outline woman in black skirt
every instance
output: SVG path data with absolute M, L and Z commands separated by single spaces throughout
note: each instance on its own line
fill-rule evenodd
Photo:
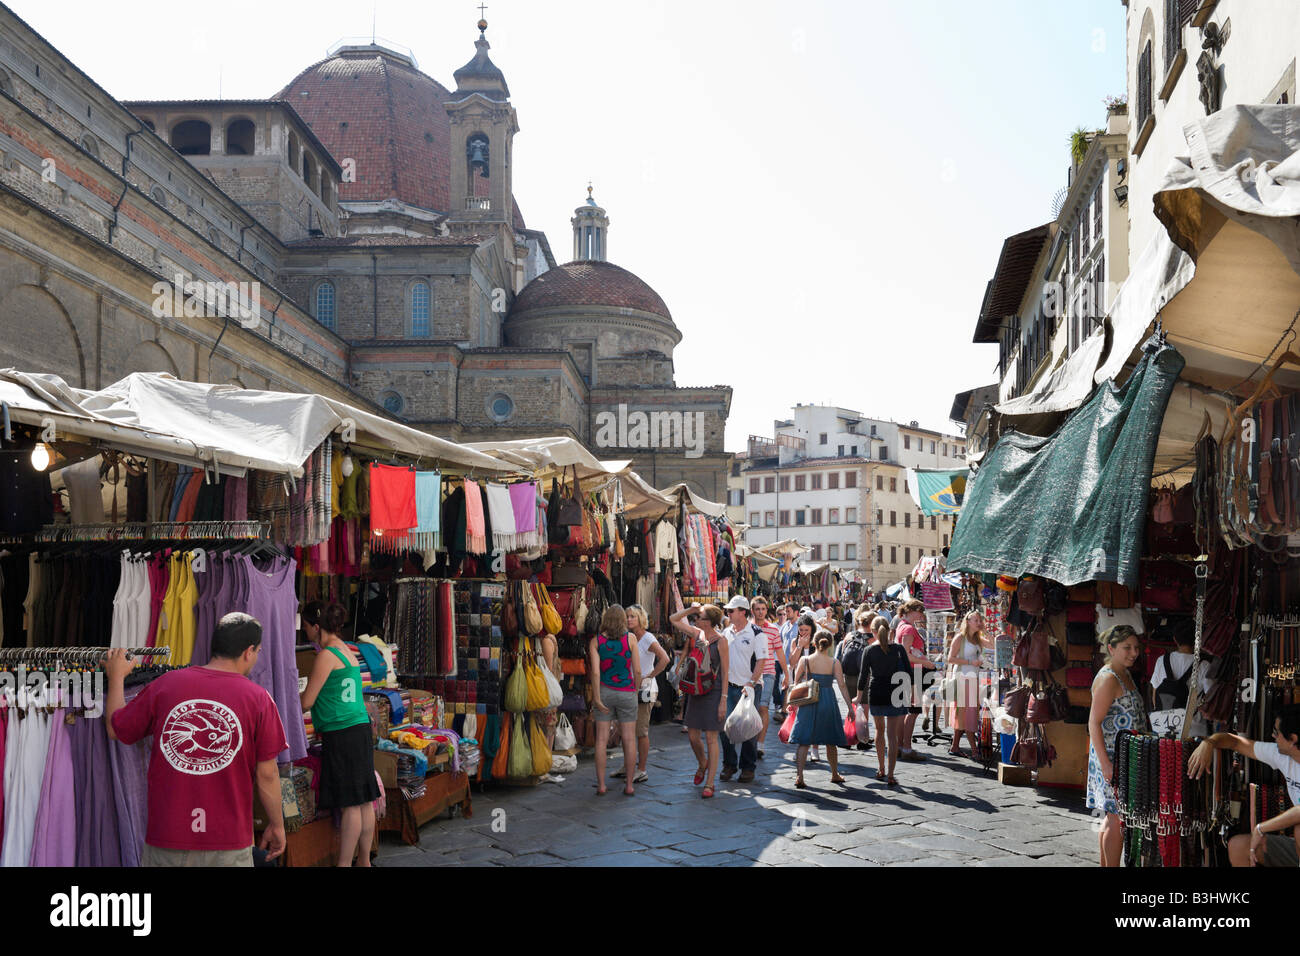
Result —
M 376 827 L 373 803 L 380 795 L 374 769 L 372 732 L 362 693 L 360 667 L 355 655 L 340 636 L 347 614 L 341 605 L 333 602 L 319 616 L 319 643 L 321 648 L 301 697 L 303 711 L 311 710 L 313 725 L 321 734 L 323 742 L 319 803 L 323 808 L 339 808 L 342 815 L 338 866 L 352 866 L 354 854 L 360 849 L 358 866 L 370 866 L 370 850 Z

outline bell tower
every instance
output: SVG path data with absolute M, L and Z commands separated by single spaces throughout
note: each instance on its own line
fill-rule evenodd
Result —
M 449 224 L 454 230 L 459 224 L 462 231 L 484 223 L 511 223 L 513 216 L 512 165 L 513 137 L 518 130 L 517 116 L 509 101 L 509 90 L 503 72 L 489 59 L 486 35 L 487 21 L 482 19 L 477 24 L 480 34 L 473 59 L 454 73 L 456 89 L 451 100 L 444 104 L 450 119 L 451 135 Z
M 587 201 L 575 210 L 575 214 L 572 221 L 574 240 L 573 259 L 578 260 L 605 261 L 607 257 L 607 235 L 609 220 L 606 211 L 596 203 L 592 195 L 592 187 L 589 183 Z

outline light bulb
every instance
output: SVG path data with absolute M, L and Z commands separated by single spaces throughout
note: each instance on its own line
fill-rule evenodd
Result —
M 354 465 L 353 460 L 350 454 L 344 456 L 341 468 L 342 473 L 345 478 L 351 476 L 354 470 Z
M 37 471 L 42 472 L 48 468 L 51 462 L 51 451 L 48 445 L 44 441 L 36 444 L 32 451 L 31 458 L 32 467 Z

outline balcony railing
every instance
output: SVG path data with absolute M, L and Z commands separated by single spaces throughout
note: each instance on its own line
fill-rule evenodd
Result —
M 465 199 L 465 209 L 469 212 L 490 212 L 492 208 L 492 202 L 490 198 L 486 197 L 478 197 L 472 196 Z

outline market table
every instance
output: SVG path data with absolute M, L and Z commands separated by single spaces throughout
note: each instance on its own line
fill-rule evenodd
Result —
M 468 774 L 461 772 L 443 771 L 429 774 L 426 778 L 424 795 L 409 801 L 398 787 L 389 788 L 386 793 L 387 810 L 385 816 L 377 821 L 377 832 L 396 832 L 405 843 L 412 845 L 419 843 L 419 827 L 459 804 L 465 816 L 473 816 Z

